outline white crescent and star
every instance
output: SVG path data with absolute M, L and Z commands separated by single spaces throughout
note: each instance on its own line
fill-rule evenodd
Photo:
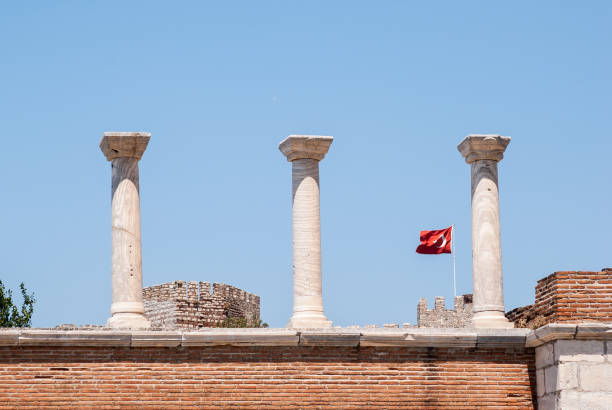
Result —
M 435 241 L 434 244 L 438 242 L 441 239 L 443 239 L 443 243 L 439 246 L 438 247 L 438 248 L 442 248 L 447 244 L 447 240 L 445 236 L 445 234 L 442 234 L 439 239 Z

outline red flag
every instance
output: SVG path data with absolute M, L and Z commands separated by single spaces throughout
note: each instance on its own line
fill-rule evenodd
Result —
M 420 232 L 420 238 L 421 244 L 417 247 L 416 252 L 423 254 L 433 254 L 452 253 L 451 250 L 452 232 L 453 228 L 452 226 L 448 228 L 439 230 L 423 231 Z

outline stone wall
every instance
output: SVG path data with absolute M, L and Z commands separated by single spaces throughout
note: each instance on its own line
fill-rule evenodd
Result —
M 226 284 L 214 283 L 211 290 L 210 282 L 195 282 L 175 281 L 149 287 L 143 289 L 143 296 L 146 318 L 151 321 L 153 327 L 168 329 L 194 329 L 218 326 L 227 318 L 243 318 L 251 325 L 260 318 L 260 297 Z
M 427 301 L 423 298 L 419 301 L 417 309 L 417 319 L 418 327 L 441 328 L 462 328 L 471 326 L 472 312 L 472 294 L 454 297 L 454 310 L 447 310 L 445 307 L 445 298 L 436 296 L 435 301 L 434 310 L 427 309 Z
M 549 323 L 608 322 L 612 322 L 612 269 L 604 269 L 599 272 L 588 272 L 578 271 L 556 272 L 538 281 L 535 291 L 535 304 L 514 309 L 507 313 L 506 317 L 515 323 L 515 327 L 529 327 L 534 329 Z
M 536 348 L 537 390 L 539 408 L 543 410 L 562 409 L 612 409 L 612 327 L 599 324 L 569 325 L 553 324 L 540 329 L 529 337 L 527 344 Z
M 612 350 L 612 341 L 594 340 L 560 340 L 536 348 L 537 368 L 537 373 L 540 380 L 538 392 L 540 407 L 545 408 L 570 408 L 574 409 L 583 408 L 611 408 L 612 404 L 612 360 L 610 354 Z

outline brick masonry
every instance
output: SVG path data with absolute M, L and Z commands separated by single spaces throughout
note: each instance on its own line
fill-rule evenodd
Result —
M 514 322 L 516 327 L 524 327 L 537 328 L 550 323 L 608 322 L 612 322 L 612 269 L 605 269 L 599 272 L 570 271 L 564 272 L 556 272 L 538 281 L 535 291 L 535 304 L 514 309 L 505 315 Z
M 265 347 L 214 346 L 210 347 L 103 347 L 48 346 L 8 347 L 0 347 L 0 409 L 65 409 L 88 408 L 115 409 L 163 409 L 230 408 L 253 409 L 280 408 L 290 409 L 340 408 L 344 409 L 373 408 L 397 409 L 402 408 L 485 408 L 534 409 L 535 369 L 533 349 L 521 347 L 477 348 L 281 346 Z
M 427 309 L 427 301 L 423 298 L 419 301 L 417 309 L 417 319 L 418 327 L 437 328 L 462 328 L 471 326 L 472 312 L 472 294 L 465 295 L 454 297 L 454 310 L 447 310 L 445 307 L 445 299 L 442 297 L 435 297 L 434 309 Z
M 143 296 L 146 318 L 151 321 L 153 327 L 168 329 L 194 329 L 218 326 L 227 318 L 244 318 L 253 326 L 260 317 L 260 297 L 229 285 L 218 283 L 214 283 L 211 290 L 211 284 L 207 282 L 195 282 L 176 281 L 148 287 L 143 289 Z

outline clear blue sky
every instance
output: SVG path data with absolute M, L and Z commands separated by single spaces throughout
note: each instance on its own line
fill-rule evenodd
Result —
M 320 167 L 325 315 L 337 325 L 415 322 L 418 298 L 452 297 L 451 256 L 416 255 L 419 231 L 456 224 L 458 292 L 471 293 L 471 225 L 469 169 L 455 147 L 469 133 L 496 133 L 513 137 L 500 168 L 501 221 L 506 309 L 532 303 L 535 281 L 556 270 L 595 270 L 612 265 L 611 105 L 612 85 L 612 3 L 605 1 L 492 2 L 488 1 L 350 1 L 174 1 L 52 1 L 4 2 L 0 7 L 0 227 L 0 279 L 16 292 L 21 281 L 37 295 L 34 326 L 54 326 L 61 323 L 104 324 L 110 313 L 110 167 L 97 146 L 103 131 L 150 131 L 153 137 L 140 164 L 144 286 L 175 280 L 199 280 L 229 283 L 262 296 L 262 318 L 273 326 L 285 326 L 292 309 L 291 202 L 291 168 L 276 146 L 289 134 L 333 135 L 336 139 Z

